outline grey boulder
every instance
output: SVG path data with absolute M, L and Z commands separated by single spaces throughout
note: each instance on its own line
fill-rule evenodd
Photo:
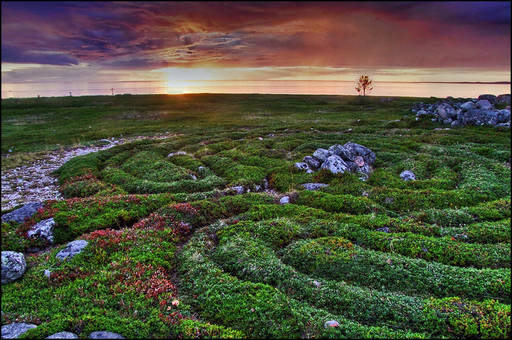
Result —
M 310 168 L 308 164 L 304 162 L 297 162 L 293 165 L 297 168 L 301 170 L 310 170 Z
M 346 163 L 340 156 L 334 155 L 329 157 L 328 157 L 326 161 L 322 164 L 321 168 L 329 170 L 332 174 L 343 173 L 349 171 L 349 167 Z
M 44 239 L 51 243 L 53 243 L 54 238 L 53 235 L 53 228 L 55 224 L 55 222 L 53 218 L 43 220 L 34 225 L 27 233 L 27 236 L 31 238 L 35 238 L 35 237 Z
M 476 108 L 476 105 L 471 101 L 469 101 L 464 103 L 459 107 L 464 111 L 472 110 Z
M 92 332 L 89 336 L 90 339 L 125 339 L 124 337 L 117 333 L 110 332 L 106 331 L 94 331 L 96 332 Z
M 456 111 L 450 104 L 446 103 L 442 103 L 437 106 L 436 111 L 437 115 L 443 119 L 445 119 L 452 118 L 456 116 Z
M 354 161 L 355 157 L 359 156 L 363 157 L 364 161 L 370 165 L 371 165 L 375 162 L 376 156 L 374 152 L 368 148 L 362 145 L 356 143 L 350 142 L 346 142 L 343 147 L 347 150 L 348 150 L 352 157 L 352 158 L 347 160 Z
M 497 96 L 496 100 L 496 104 L 505 105 L 510 105 L 511 103 L 511 95 L 509 94 L 503 94 L 498 96 Z
M 489 100 L 485 100 L 485 99 L 483 100 L 478 100 L 476 104 L 477 108 L 479 108 L 485 110 L 489 110 L 493 109 L 493 106 Z
M 24 273 L 26 269 L 26 263 L 24 255 L 22 253 L 11 251 L 1 251 L 1 283 L 6 284 L 16 280 L 21 277 Z
M 478 100 L 485 100 L 489 101 L 492 105 L 496 104 L 497 97 L 495 95 L 489 94 L 483 94 L 478 97 Z
M 8 222 L 12 221 L 20 223 L 24 222 L 25 218 L 30 218 L 36 213 L 38 209 L 43 208 L 43 203 L 37 202 L 31 202 L 26 204 L 22 207 L 6 214 L 2 215 L 1 220 L 3 222 Z
M 38 327 L 34 324 L 24 323 L 10 323 L 12 324 L 3 325 L 1 328 L 1 338 L 10 339 L 17 338 L 29 330 Z
M 75 333 L 64 331 L 63 332 L 55 333 L 45 338 L 47 339 L 78 339 L 78 337 Z
M 305 156 L 303 159 L 304 162 L 312 169 L 317 169 L 321 166 L 321 162 L 317 159 L 311 156 Z
M 508 121 L 510 121 L 511 115 L 510 110 L 504 109 L 498 111 L 497 120 L 498 118 L 498 123 L 504 123 Z
M 330 152 L 327 150 L 322 148 L 318 148 L 313 154 L 313 157 L 317 159 L 322 162 L 325 162 L 330 155 Z
M 70 242 L 60 251 L 56 254 L 56 258 L 60 259 L 61 260 L 70 259 L 81 252 L 87 245 L 89 243 L 85 240 L 77 240 Z
M 404 180 L 404 181 L 415 180 L 416 180 L 415 174 L 413 172 L 409 170 L 405 170 L 400 173 L 400 178 Z

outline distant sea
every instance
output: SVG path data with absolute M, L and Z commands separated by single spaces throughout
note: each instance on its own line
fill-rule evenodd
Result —
M 166 83 L 158 81 L 131 81 L 109 82 L 77 83 L 72 82 L 64 83 L 2 83 L 2 98 L 44 97 L 63 96 L 72 96 L 95 95 L 128 94 L 170 94 L 193 93 L 250 93 L 273 94 L 302 94 L 325 95 L 356 95 L 355 83 L 351 81 L 286 80 L 258 81 L 247 81 L 220 80 L 216 81 L 180 81 L 176 83 Z M 374 89 L 368 95 L 383 96 L 429 97 L 476 97 L 481 94 L 492 94 L 496 95 L 510 93 L 511 89 L 510 83 L 446 82 L 384 82 L 374 81 Z

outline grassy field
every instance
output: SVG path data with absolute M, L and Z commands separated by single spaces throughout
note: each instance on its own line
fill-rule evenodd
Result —
M 72 159 L 56 171 L 64 201 L 50 201 L 30 221 L 2 224 L 2 249 L 26 252 L 27 270 L 22 278 L 2 287 L 2 325 L 16 320 L 38 324 L 22 337 L 44 337 L 60 331 L 72 331 L 83 337 L 96 330 L 114 331 L 128 338 L 202 337 L 383 338 L 507 338 L 511 335 L 510 290 L 510 129 L 486 127 L 446 128 L 426 117 L 416 120 L 410 109 L 414 102 L 436 99 L 360 97 L 348 96 L 246 95 L 162 95 L 2 100 L 2 155 L 12 150 L 8 158 L 2 158 L 2 169 L 27 161 L 43 151 L 96 141 L 108 137 L 176 133 L 175 137 L 159 140 L 142 140 Z M 365 183 L 352 174 L 333 175 L 323 170 L 309 175 L 292 165 L 319 148 L 350 141 L 364 145 L 376 152 L 375 170 Z M 45 251 L 28 255 L 29 248 L 49 246 L 41 241 L 27 238 L 25 233 L 37 220 L 55 218 L 55 244 Z M 70 261 L 59 261 L 55 256 L 69 240 L 88 239 L 88 246 Z M 305 191 L 301 185 L 312 181 L 330 184 L 318 191 Z M 403 182 L 398 175 L 405 169 L 414 171 L 417 181 Z M 226 188 L 243 185 L 245 193 L 237 195 Z M 279 205 L 279 196 L 290 195 L 291 204 Z M 339 327 L 323 327 L 328 320 L 337 320 Z M 178 150 L 187 153 L 167 157 Z M 260 192 L 266 184 L 271 191 Z M 47 279 L 45 269 L 53 272 Z

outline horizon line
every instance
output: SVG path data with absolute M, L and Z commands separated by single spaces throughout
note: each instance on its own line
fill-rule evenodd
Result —
M 228 81 L 233 82 L 278 82 L 282 81 L 301 82 L 341 82 L 352 83 L 356 81 L 348 80 L 328 80 L 324 79 L 320 80 L 312 79 L 287 79 L 259 80 L 226 79 L 219 79 L 215 80 L 184 80 L 190 82 L 198 81 L 203 82 L 224 82 Z M 511 81 L 388 81 L 377 81 L 373 80 L 374 82 L 381 83 L 417 83 L 450 84 L 511 84 Z M 166 81 L 156 80 L 120 80 L 116 81 L 97 81 L 85 82 L 88 84 L 125 83 L 161 83 Z M 4 84 L 42 84 L 53 83 L 55 82 L 1 82 Z M 73 82 L 59 82 L 63 84 L 70 83 L 75 83 Z

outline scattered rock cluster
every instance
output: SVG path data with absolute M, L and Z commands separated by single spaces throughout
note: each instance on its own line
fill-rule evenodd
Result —
M 303 162 L 296 162 L 294 166 L 309 173 L 312 173 L 317 170 L 326 169 L 334 174 L 348 172 L 356 173 L 360 174 L 360 180 L 367 180 L 372 170 L 371 167 L 375 161 L 376 157 L 374 152 L 365 146 L 352 142 L 348 142 L 343 145 L 335 144 L 327 149 L 320 148 L 315 151 L 312 156 L 307 156 L 303 158 Z
M 452 126 L 477 125 L 486 125 L 510 127 L 510 121 L 511 117 L 510 110 L 510 94 L 496 96 L 487 94 L 481 95 L 476 99 L 467 100 L 463 99 L 455 99 L 450 97 L 434 104 L 427 104 L 422 102 L 415 105 L 412 110 L 416 115 L 418 120 L 421 115 L 433 115 L 432 121 L 439 121 Z M 506 109 L 498 109 L 494 107 L 498 105 L 507 105 Z

